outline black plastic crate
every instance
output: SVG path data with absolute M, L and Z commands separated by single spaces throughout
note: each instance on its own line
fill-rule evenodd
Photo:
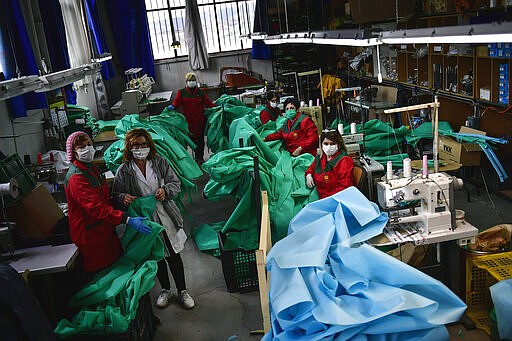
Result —
M 149 293 L 147 293 L 139 299 L 139 304 L 135 318 L 130 324 L 126 332 L 121 334 L 105 335 L 78 335 L 68 339 L 74 341 L 151 341 L 154 335 L 158 319 L 154 316 Z
M 223 272 L 228 292 L 247 292 L 255 290 L 258 288 L 258 278 L 256 260 L 255 250 L 249 251 L 242 249 L 224 250 L 223 244 L 225 237 L 219 233 L 218 237 L 219 241 L 220 255 Z

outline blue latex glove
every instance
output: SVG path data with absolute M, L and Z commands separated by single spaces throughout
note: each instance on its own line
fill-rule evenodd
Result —
M 139 232 L 143 234 L 150 234 L 152 230 L 151 227 L 144 222 L 148 218 L 144 217 L 129 217 L 126 224 L 133 228 Z
M 173 105 L 170 105 L 166 108 L 170 110 L 175 110 L 175 107 Z

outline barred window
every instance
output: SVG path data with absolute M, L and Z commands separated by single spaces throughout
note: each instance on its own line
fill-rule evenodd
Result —
M 251 40 L 239 37 L 252 32 L 256 0 L 197 0 L 202 26 L 208 53 L 213 53 L 246 49 L 251 47 Z M 185 40 L 185 0 L 145 0 L 148 19 L 150 36 L 155 60 L 178 57 L 187 55 L 188 51 Z M 180 45 L 176 46 L 179 41 Z

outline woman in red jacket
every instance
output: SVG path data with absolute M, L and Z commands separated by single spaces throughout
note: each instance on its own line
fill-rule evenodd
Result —
M 322 153 L 316 156 L 314 161 L 306 171 L 306 183 L 309 188 L 313 188 L 316 185 L 319 196 L 321 199 L 332 195 L 346 188 L 354 185 L 353 173 L 354 164 L 353 159 L 346 154 L 346 149 L 341 134 L 336 130 L 329 130 L 323 132 L 321 136 L 322 146 Z
M 93 273 L 105 268 L 112 264 L 121 256 L 122 250 L 121 243 L 115 231 L 115 226 L 123 222 L 144 234 L 151 234 L 151 228 L 143 222 L 148 218 L 136 217 L 128 217 L 123 211 L 114 209 L 109 190 L 105 180 L 92 162 L 94 157 L 95 151 L 90 138 L 85 132 L 78 131 L 73 133 L 68 137 L 66 146 L 68 158 L 72 163 L 66 176 L 64 187 L 68 205 L 68 214 L 70 229 L 70 237 L 77 247 L 82 258 L 83 267 L 86 272 Z
M 205 92 L 198 87 L 196 73 L 186 73 L 186 87 L 182 89 L 178 90 L 176 97 L 172 104 L 172 107 L 177 109 L 181 107 L 181 111 L 186 119 L 191 136 L 192 139 L 197 146 L 195 153 L 195 161 L 199 163 L 204 163 L 204 132 L 207 120 L 204 114 L 205 109 L 216 106 L 208 97 Z
M 260 113 L 260 120 L 262 125 L 265 124 L 269 121 L 276 121 L 277 117 L 281 116 L 281 111 L 278 107 L 279 99 L 275 93 L 273 92 L 267 92 L 266 97 L 267 102 L 265 106 Z
M 318 131 L 313 121 L 310 117 L 299 112 L 298 110 L 300 106 L 299 101 L 293 98 L 287 98 L 284 103 L 285 111 L 284 116 L 288 118 L 288 120 L 280 131 L 269 135 L 265 139 L 265 141 L 272 141 L 282 139 L 285 143 L 285 147 L 292 156 L 297 156 L 304 153 L 309 153 L 313 155 L 317 155 L 318 139 Z

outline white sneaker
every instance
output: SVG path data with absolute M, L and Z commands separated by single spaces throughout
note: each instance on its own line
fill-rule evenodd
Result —
M 194 300 L 188 292 L 187 290 L 182 290 L 179 296 L 179 301 L 184 308 L 186 309 L 190 309 L 194 308 L 195 304 Z
M 156 304 L 157 307 L 160 308 L 164 308 L 169 305 L 169 302 L 171 295 L 170 291 L 165 289 L 162 289 L 160 294 L 157 299 Z

